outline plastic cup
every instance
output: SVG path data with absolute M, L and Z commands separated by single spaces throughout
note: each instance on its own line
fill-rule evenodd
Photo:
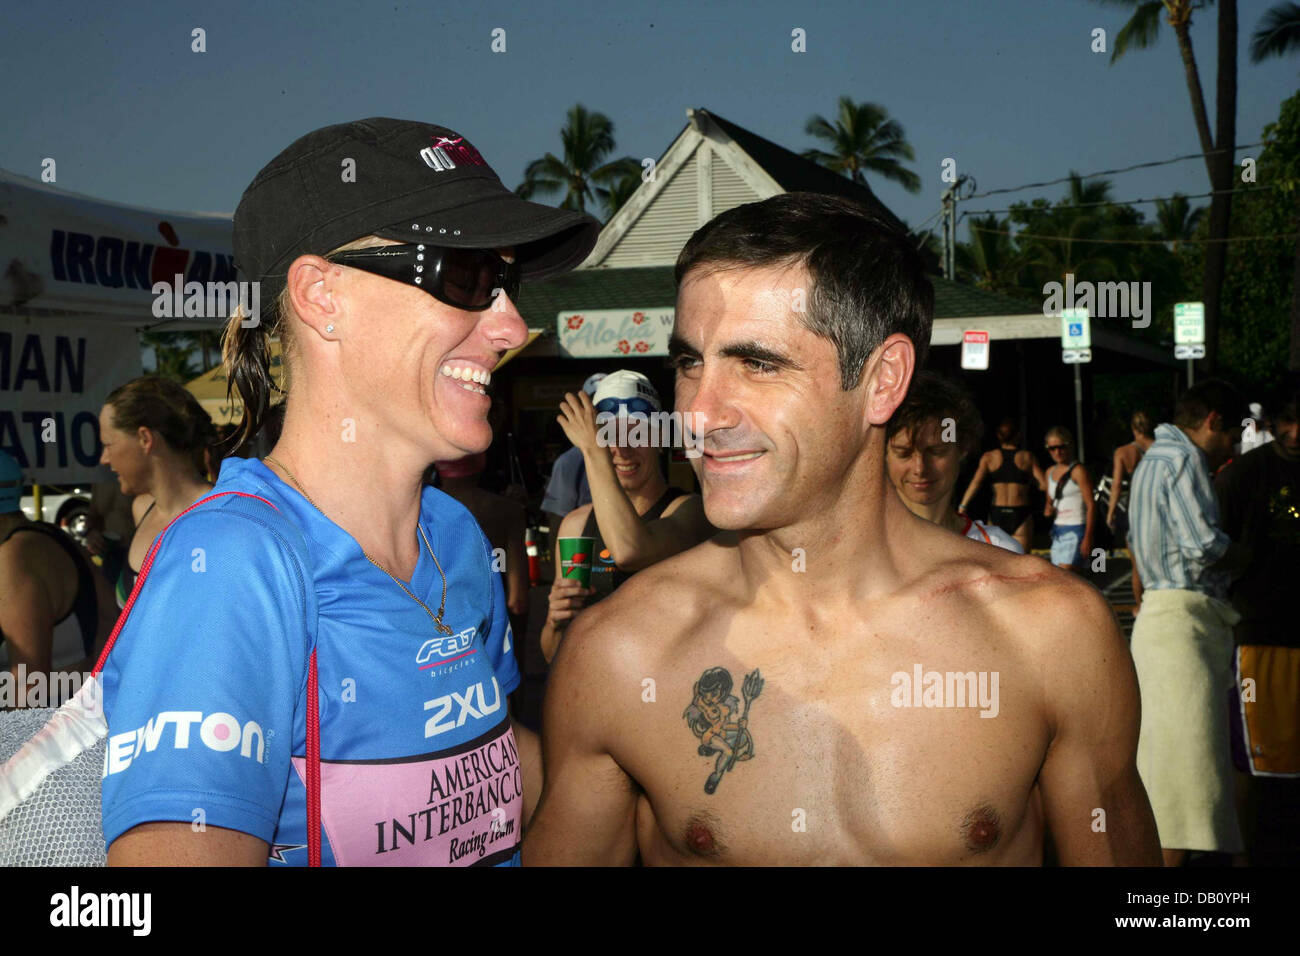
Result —
M 578 581 L 581 587 L 586 588 L 590 586 L 590 578 L 595 540 L 593 537 L 559 537 L 560 571 L 562 578 Z

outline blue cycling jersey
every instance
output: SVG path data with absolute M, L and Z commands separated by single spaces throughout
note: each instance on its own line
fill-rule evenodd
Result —
M 224 460 L 214 496 L 172 523 L 162 540 L 101 673 L 108 732 L 103 784 L 103 826 L 108 843 L 143 821 L 175 821 L 240 830 L 266 840 L 274 864 L 306 865 L 306 700 L 308 657 L 317 650 L 321 753 L 322 864 L 329 865 L 518 865 L 522 816 L 522 777 L 506 699 L 519 683 L 500 575 L 491 572 L 491 548 L 464 506 L 431 487 L 423 491 L 419 522 L 446 576 L 445 635 L 426 612 L 364 555 L 358 543 L 258 460 Z M 435 614 L 442 600 L 442 578 L 422 542 L 410 589 Z

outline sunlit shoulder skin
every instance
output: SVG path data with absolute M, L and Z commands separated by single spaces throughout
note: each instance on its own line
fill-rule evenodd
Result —
M 645 863 L 655 865 L 1040 864 L 1049 832 L 1059 859 L 1066 864 L 1160 864 L 1152 815 L 1134 765 L 1139 704 L 1131 660 L 1105 601 L 1093 587 L 1041 561 L 969 541 L 911 514 L 886 482 L 883 427 L 903 397 L 915 364 L 911 340 L 892 334 L 870 354 L 858 387 L 843 391 L 832 344 L 789 318 L 791 293 L 809 282 L 801 267 L 736 269 L 686 277 L 680 290 L 673 351 L 678 364 L 677 409 L 700 416 L 703 457 L 697 465 L 709 521 L 724 531 L 698 547 L 646 570 L 577 620 L 552 666 L 543 725 L 545 785 L 524 849 L 525 865 Z M 997 699 L 982 706 L 902 693 L 898 674 L 911 675 L 921 672 L 996 677 Z

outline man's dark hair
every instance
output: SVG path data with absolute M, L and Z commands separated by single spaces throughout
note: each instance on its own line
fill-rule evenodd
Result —
M 978 447 L 983 430 L 982 419 L 969 393 L 963 385 L 933 372 L 923 370 L 915 374 L 903 403 L 898 406 L 886 427 L 886 439 L 890 442 L 899 431 L 907 431 L 915 442 L 917 431 L 930 421 L 940 421 L 949 418 L 955 421 L 957 441 L 962 455 L 966 455 Z
M 1217 412 L 1223 420 L 1226 428 L 1239 427 L 1241 422 L 1248 414 L 1248 409 L 1241 395 L 1233 385 L 1220 379 L 1208 379 L 1189 388 L 1179 398 L 1175 407 L 1174 424 L 1184 429 L 1193 429 L 1199 426 L 1211 412 Z
M 863 204 L 844 198 L 813 193 L 790 192 L 728 210 L 694 232 L 677 259 L 675 277 L 678 287 L 690 271 L 802 264 L 812 277 L 800 322 L 809 330 L 833 343 L 838 353 L 842 390 L 858 386 L 867 358 L 890 334 L 903 333 L 911 339 L 916 353 L 916 368 L 922 367 L 928 350 L 934 309 L 934 293 L 923 262 L 912 241 Z
M 1279 420 L 1292 421 L 1300 420 L 1300 371 L 1291 371 L 1286 374 L 1278 386 L 1271 390 L 1263 404 L 1263 418 L 1271 426 L 1275 428 Z

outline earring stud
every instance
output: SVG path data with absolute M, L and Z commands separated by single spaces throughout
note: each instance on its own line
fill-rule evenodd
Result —
M 330 324 L 326 326 L 326 332 L 331 334 L 334 330 L 334 324 Z

